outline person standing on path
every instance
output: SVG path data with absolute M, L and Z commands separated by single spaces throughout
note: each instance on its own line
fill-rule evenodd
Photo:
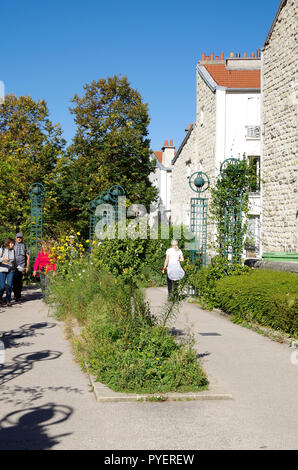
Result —
M 50 258 L 50 253 L 52 246 L 52 244 L 50 240 L 42 242 L 42 248 L 40 252 L 38 252 L 34 265 L 33 276 L 36 277 L 38 270 L 40 273 L 40 278 L 41 288 L 44 295 L 46 295 L 46 290 L 48 286 L 49 280 L 49 273 L 50 271 L 53 275 L 56 271 L 56 266 Z
M 167 268 L 168 295 L 170 295 L 177 290 L 178 285 L 178 281 L 184 277 L 185 273 L 180 264 L 184 259 L 182 251 L 178 248 L 178 243 L 176 240 L 172 240 L 171 244 L 171 248 L 166 251 L 166 256 L 163 269 L 163 274 Z
M 13 281 L 16 264 L 15 259 L 14 245 L 15 243 L 14 239 L 10 238 L 7 238 L 4 243 L 4 247 L 0 249 L 0 304 L 4 303 L 2 299 L 5 288 L 6 286 L 6 297 L 5 302 L 7 306 L 11 306 L 11 296 L 13 285 Z
M 23 233 L 16 233 L 16 239 L 14 247 L 16 262 L 16 269 L 14 274 L 13 287 L 14 297 L 16 302 L 21 301 L 21 296 L 23 285 L 23 274 L 29 272 L 30 261 L 30 257 L 27 246 L 23 241 Z

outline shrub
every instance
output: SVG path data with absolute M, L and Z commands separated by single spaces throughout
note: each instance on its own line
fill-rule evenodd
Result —
M 293 273 L 266 271 L 264 270 L 258 270 L 240 277 L 233 276 L 216 281 L 216 294 L 217 302 L 220 308 L 227 313 L 231 314 L 235 322 L 251 321 L 267 327 L 282 331 L 291 335 L 298 336 L 298 276 Z
M 147 234 L 144 234 L 144 239 L 139 238 L 133 239 L 129 238 L 123 239 L 102 240 L 92 251 L 93 261 L 99 266 L 104 268 L 113 274 L 120 277 L 128 282 L 145 286 L 156 285 L 166 285 L 166 277 L 162 275 L 162 269 L 164 262 L 166 251 L 170 246 L 173 236 L 175 228 L 170 226 L 169 231 L 169 238 L 165 239 L 162 238 L 162 227 L 160 227 L 156 239 L 150 239 L 149 227 Z M 183 248 L 185 240 L 184 234 L 182 229 L 181 238 L 178 245 Z
M 211 260 L 211 264 L 209 266 L 205 267 L 198 271 L 195 266 L 190 266 L 186 271 L 186 282 L 193 286 L 196 296 L 205 303 L 207 307 L 211 308 L 219 306 L 217 298 L 216 288 L 216 282 L 217 280 L 231 275 L 238 276 L 251 271 L 247 266 L 243 266 L 240 264 L 232 264 L 225 258 L 217 256 Z
M 65 274 L 58 273 L 50 285 L 50 298 L 58 304 L 58 315 L 62 318 L 73 316 L 85 327 L 79 350 L 90 367 L 91 372 L 101 381 L 116 391 L 131 392 L 143 392 L 194 391 L 206 388 L 208 382 L 205 374 L 198 364 L 196 353 L 191 342 L 177 343 L 168 328 L 161 326 L 152 315 L 141 291 L 120 276 L 116 277 L 103 269 L 99 269 L 93 262 L 87 259 L 78 259 Z

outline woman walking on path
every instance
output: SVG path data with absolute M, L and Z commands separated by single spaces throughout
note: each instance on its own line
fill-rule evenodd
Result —
M 40 276 L 41 290 L 45 295 L 49 280 L 48 274 L 50 272 L 54 275 L 57 269 L 55 264 L 51 261 L 49 253 L 52 247 L 52 244 L 50 240 L 42 242 L 42 248 L 40 252 L 38 252 L 34 265 L 33 271 L 33 275 L 35 278 L 38 270 L 40 272 Z
M 178 243 L 176 240 L 172 240 L 171 244 L 171 248 L 166 251 L 166 256 L 164 264 L 163 273 L 164 273 L 167 267 L 167 273 L 168 291 L 169 295 L 172 294 L 172 291 L 177 291 L 178 281 L 184 277 L 185 273 L 180 264 L 184 259 L 182 251 L 178 248 Z
M 7 238 L 4 243 L 4 247 L 0 249 L 0 303 L 3 303 L 2 297 L 6 286 L 6 297 L 5 302 L 7 306 L 11 306 L 11 296 L 13 285 L 14 271 L 16 266 L 16 262 L 14 248 L 15 241 L 11 238 Z

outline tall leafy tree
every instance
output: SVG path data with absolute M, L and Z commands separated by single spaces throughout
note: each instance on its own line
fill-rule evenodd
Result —
M 143 103 L 142 98 L 138 91 L 131 87 L 126 77 L 114 76 L 84 85 L 84 96 L 75 95 L 72 101 L 74 105 L 71 111 L 75 118 L 77 129 L 73 143 L 69 150 L 75 156 L 71 170 L 68 174 L 68 178 L 77 183 L 72 186 L 70 197 L 72 202 L 71 213 L 73 218 L 84 227 L 88 220 L 88 202 L 103 191 L 116 184 L 124 187 L 128 199 L 134 203 L 139 203 L 149 206 L 156 196 L 156 191 L 152 186 L 148 177 L 154 166 L 150 159 L 150 152 L 148 134 L 149 117 L 147 104 Z M 67 183 L 65 187 L 70 187 Z
M 34 101 L 30 96 L 23 96 L 17 97 L 11 94 L 6 97 L 4 102 L 0 107 L 0 223 L 2 235 L 21 229 L 28 233 L 30 222 L 30 202 L 28 191 L 32 183 L 39 182 L 45 185 L 47 193 L 45 212 L 49 224 L 57 215 L 55 209 L 57 202 L 57 169 L 61 163 L 63 149 L 65 142 L 62 137 L 62 131 L 59 125 L 53 125 L 49 118 L 49 113 L 46 102 L 42 100 Z

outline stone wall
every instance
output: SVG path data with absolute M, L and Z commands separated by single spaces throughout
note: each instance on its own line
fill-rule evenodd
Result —
M 192 175 L 197 169 L 197 130 L 195 125 L 194 125 L 181 152 L 174 165 L 172 171 L 172 183 L 171 208 L 172 220 L 173 224 L 189 224 L 189 209 L 190 205 L 189 202 L 193 192 L 191 190 L 189 186 L 189 181 L 188 177 Z
M 262 166 L 263 192 L 263 205 L 261 236 L 263 247 L 263 252 L 278 251 L 298 251 L 297 221 L 298 209 L 298 189 L 297 166 L 298 162 L 297 147 L 297 96 L 298 86 L 297 65 L 298 61 L 297 28 L 297 0 L 287 0 L 281 10 L 263 51 L 262 82 Z
M 196 197 L 196 193 L 189 188 L 188 177 L 198 171 L 202 171 L 208 174 L 211 184 L 214 184 L 215 172 L 215 153 L 216 125 L 216 96 L 197 73 L 197 111 L 196 122 L 175 163 L 172 172 L 172 195 L 171 199 L 172 221 L 174 224 L 183 223 L 189 225 L 190 197 Z M 211 223 L 208 223 L 208 242 L 210 243 L 213 239 L 214 228 Z M 202 197 L 206 197 L 210 198 L 210 191 L 202 194 Z

